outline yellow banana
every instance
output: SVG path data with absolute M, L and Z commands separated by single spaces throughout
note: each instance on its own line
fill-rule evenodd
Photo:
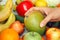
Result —
M 10 26 L 15 20 L 15 15 L 12 13 L 11 13 L 6 23 L 2 24 L 0 24 L 0 32 L 10 27 Z
M 5 5 L 3 10 L 1 11 L 0 12 L 0 22 L 5 21 L 9 16 L 12 10 L 12 0 L 7 0 L 6 5 Z
M 14 4 L 13 5 L 13 11 L 16 11 L 16 6 L 18 5 Z

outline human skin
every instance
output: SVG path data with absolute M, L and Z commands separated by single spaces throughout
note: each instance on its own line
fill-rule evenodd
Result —
M 44 16 L 45 17 L 44 20 L 42 20 L 41 24 L 40 22 L 40 27 L 42 27 L 46 25 L 49 21 L 53 22 L 60 21 L 60 8 L 55 8 L 43 7 L 33 7 L 29 9 L 25 14 L 25 15 L 29 15 L 29 12 L 32 12 L 34 10 L 39 10 L 41 13 L 42 11 L 42 13 Z

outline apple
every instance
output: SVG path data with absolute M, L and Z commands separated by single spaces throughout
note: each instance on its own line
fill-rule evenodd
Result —
M 56 28 L 49 28 L 46 33 L 46 39 L 49 40 L 60 40 L 60 29 Z
M 14 29 L 18 34 L 22 34 L 24 31 L 24 25 L 21 25 L 23 24 L 19 21 L 17 21 L 13 22 L 10 26 L 10 28 Z
M 46 1 L 44 0 L 38 0 L 35 2 L 35 6 L 38 7 L 47 7 L 48 6 Z
M 40 25 L 41 21 L 45 18 L 44 17 L 40 11 L 33 11 L 29 13 L 27 14 L 29 15 L 25 15 L 24 22 L 26 29 L 29 31 L 37 32 L 41 34 L 42 36 L 44 34 L 46 27 L 47 26 L 45 26 L 41 28 Z
M 23 17 L 24 17 L 25 12 L 27 12 L 32 6 L 33 8 L 33 3 L 29 1 L 25 1 L 21 2 L 21 3 L 17 5 L 16 10 L 19 15 Z
M 27 32 L 29 33 L 25 34 L 23 40 L 42 40 L 42 38 L 40 34 L 36 32 Z

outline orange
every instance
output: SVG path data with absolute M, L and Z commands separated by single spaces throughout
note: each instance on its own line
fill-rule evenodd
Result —
M 17 32 L 15 30 L 11 29 L 7 29 L 3 31 L 0 33 L 0 40 L 19 40 L 19 36 Z

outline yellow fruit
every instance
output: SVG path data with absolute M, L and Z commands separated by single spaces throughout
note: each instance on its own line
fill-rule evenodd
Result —
M 12 0 L 7 0 L 6 5 L 5 5 L 3 10 L 1 11 L 0 12 L 0 22 L 4 21 L 9 17 L 12 10 Z
M 19 40 L 19 36 L 17 32 L 15 30 L 11 29 L 7 29 L 3 31 L 2 31 L 0 35 L 0 40 Z
M 36 1 L 35 4 L 36 7 L 46 7 L 47 5 L 46 1 L 38 0 L 40 1 Z
M 10 26 L 14 21 L 15 23 L 15 15 L 12 13 L 11 13 L 8 19 L 3 25 L 3 23 L 1 24 L 0 22 L 0 32 L 10 27 Z

